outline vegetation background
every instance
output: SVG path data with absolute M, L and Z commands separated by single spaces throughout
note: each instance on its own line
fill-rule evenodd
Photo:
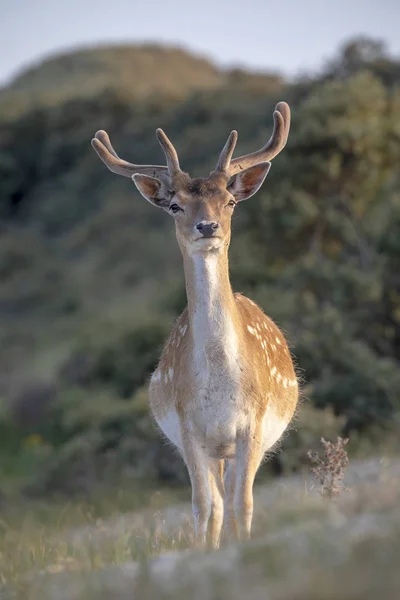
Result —
M 146 45 L 96 48 L 57 56 L 25 72 L 0 92 L 0 481 L 3 496 L 89 493 L 116 476 L 168 484 L 186 482 L 185 469 L 161 439 L 148 414 L 146 384 L 172 322 L 186 304 L 183 273 L 172 221 L 140 198 L 134 186 L 106 170 L 90 147 L 90 140 L 97 128 L 106 128 L 121 156 L 144 163 L 159 162 L 160 154 L 154 133 L 157 126 L 165 129 L 179 150 L 184 168 L 194 175 L 206 175 L 212 167 L 230 129 L 239 129 L 239 154 L 261 147 L 269 135 L 274 104 L 281 99 L 288 101 L 294 113 L 287 149 L 277 158 L 262 190 L 235 213 L 230 259 L 233 288 L 255 299 L 287 332 L 303 383 L 305 403 L 298 426 L 285 441 L 286 450 L 264 468 L 280 472 L 297 469 L 322 433 L 318 423 L 329 421 L 334 431 L 352 436 L 357 448 L 398 440 L 400 401 L 400 60 L 388 55 L 382 42 L 362 37 L 348 42 L 316 77 L 287 82 L 281 75 L 220 70 L 209 62 L 178 49 Z

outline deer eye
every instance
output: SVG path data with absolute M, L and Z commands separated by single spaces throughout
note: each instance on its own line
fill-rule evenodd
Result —
M 175 203 L 173 203 L 169 206 L 169 210 L 173 212 L 174 214 L 180 211 L 182 211 L 184 210 Z
M 230 200 L 227 205 L 227 206 L 234 207 L 235 207 L 237 203 L 233 200 Z

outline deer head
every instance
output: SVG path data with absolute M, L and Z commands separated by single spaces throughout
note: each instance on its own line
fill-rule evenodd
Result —
M 256 152 L 234 159 L 232 157 L 237 140 L 237 131 L 231 132 L 221 153 L 215 170 L 206 178 L 193 179 L 186 173 L 181 170 L 177 153 L 172 143 L 161 129 L 157 129 L 156 135 L 166 157 L 167 166 L 145 165 L 135 165 L 119 158 L 112 146 L 106 131 L 98 131 L 91 144 L 101 159 L 111 171 L 117 174 L 132 178 L 141 195 L 156 207 L 164 209 L 175 219 L 177 239 L 182 250 L 191 254 L 195 252 L 206 252 L 228 246 L 230 241 L 232 213 L 238 203 L 249 198 L 256 193 L 264 181 L 271 166 L 270 161 L 285 147 L 290 127 L 290 108 L 285 102 L 279 102 L 274 112 L 274 127 L 271 137 L 265 146 Z

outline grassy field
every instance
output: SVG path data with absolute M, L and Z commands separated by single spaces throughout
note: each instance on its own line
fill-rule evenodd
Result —
M 216 554 L 194 550 L 189 505 L 189 490 L 172 491 L 138 490 L 114 491 L 88 502 L 46 505 L 20 506 L 3 510 L 0 547 L 0 575 L 2 583 L 2 598 L 76 600 L 104 598 L 168 598 L 237 599 L 247 596 L 253 598 L 340 599 L 375 599 L 378 593 L 389 599 L 399 598 L 400 580 L 398 562 L 400 551 L 400 459 L 393 458 L 353 461 L 347 471 L 345 483 L 348 489 L 334 502 L 322 498 L 311 478 L 305 475 L 282 478 L 256 488 L 256 510 L 252 541 L 223 547 Z

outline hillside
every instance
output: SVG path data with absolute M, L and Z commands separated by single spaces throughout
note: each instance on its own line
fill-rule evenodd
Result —
M 287 332 L 304 381 L 304 394 L 315 408 L 331 410 L 337 430 L 380 442 L 399 432 L 400 362 L 400 180 L 400 86 L 398 60 L 389 56 L 375 60 L 365 49 L 365 40 L 352 56 L 342 50 L 325 74 L 290 84 L 273 75 L 256 75 L 244 72 L 220 73 L 213 65 L 177 50 L 146 47 L 91 50 L 56 58 L 25 74 L 1 92 L 0 155 L 0 433 L 2 457 L 0 485 L 33 490 L 37 493 L 90 487 L 109 468 L 171 481 L 182 480 L 182 469 L 160 445 L 159 437 L 148 417 L 145 386 L 172 321 L 186 303 L 182 268 L 171 219 L 140 198 L 132 183 L 107 171 L 89 145 L 95 130 L 107 129 L 119 154 L 129 160 L 157 164 L 162 156 L 155 137 L 155 128 L 162 127 L 177 146 L 183 168 L 196 175 L 209 173 L 230 130 L 239 129 L 238 155 L 259 148 L 270 136 L 272 112 L 276 101 L 285 99 L 292 105 L 293 121 L 289 142 L 257 196 L 239 206 L 232 225 L 231 268 L 233 287 L 255 299 Z M 320 422 L 314 413 L 306 428 L 289 436 L 277 469 L 296 469 L 304 459 L 304 445 L 319 438 L 322 432 L 309 429 Z
M 50 107 L 72 100 L 109 94 L 116 90 L 128 99 L 144 101 L 149 98 L 160 95 L 167 101 L 171 99 L 180 99 L 197 90 L 209 90 L 225 86 L 232 78 L 238 81 L 244 79 L 249 80 L 260 86 L 275 87 L 281 84 L 281 78 L 271 74 L 255 74 L 223 71 L 219 69 L 207 59 L 193 55 L 179 48 L 167 47 L 147 44 L 140 46 L 124 45 L 89 48 L 52 57 L 28 69 L 15 78 L 7 87 L 0 91 L 0 110 L 10 115 L 17 115 L 36 106 Z

